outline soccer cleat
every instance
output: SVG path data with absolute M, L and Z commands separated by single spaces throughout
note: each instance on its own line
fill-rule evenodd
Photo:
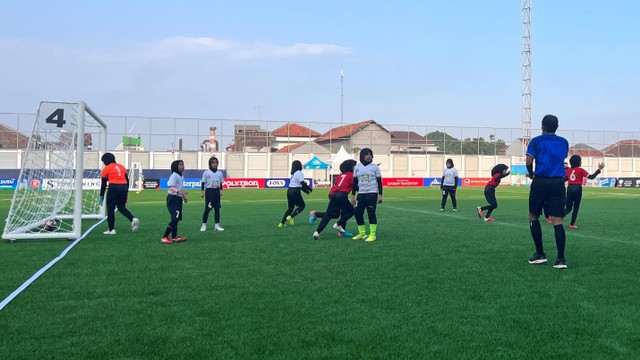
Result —
M 345 232 L 346 230 L 341 226 L 337 223 L 336 222 L 333 226 L 333 228 L 339 232 Z
M 288 221 L 289 225 L 293 226 L 295 224 L 294 220 L 291 216 L 287 216 L 286 220 Z
M 438 211 L 443 212 L 446 210 L 443 208 L 442 208 Z
M 563 258 L 559 258 L 555 260 L 553 267 L 557 269 L 567 269 L 567 265 L 565 259 Z
M 280 228 L 286 227 L 285 226 L 285 224 L 281 223 L 278 223 L 277 227 Z
M 214 226 L 214 230 L 217 231 L 224 231 L 224 227 L 223 229 L 219 224 L 217 224 Z
M 546 220 L 549 224 L 550 223 L 552 222 L 551 217 L 547 217 Z
M 359 234 L 355 236 L 351 239 L 355 240 L 358 240 L 367 239 L 367 235 L 365 234 Z
M 451 211 L 456 212 L 457 212 L 457 209 L 455 208 Z
M 571 225 L 570 223 L 569 228 L 572 229 L 577 229 L 578 227 L 574 225 Z
M 493 222 L 494 220 L 494 219 L 490 217 L 488 218 L 484 218 L 484 221 L 487 222 Z
M 187 238 L 181 236 L 177 236 L 172 239 L 173 242 L 182 242 L 187 241 Z
M 372 242 L 376 240 L 376 236 L 374 235 L 369 235 L 365 240 L 365 242 Z
M 161 238 L 161 243 L 166 244 L 172 244 L 173 242 L 170 238 L 165 236 Z
M 318 240 L 320 236 L 320 235 L 316 230 L 313 234 L 313 238 L 314 240 Z
M 543 253 L 536 253 L 528 260 L 529 264 L 543 264 L 547 262 L 547 259 L 545 254 Z
M 201 226 L 200 231 L 202 232 L 206 231 L 206 227 L 207 227 L 205 223 L 204 222 Z
M 354 235 L 354 234 L 348 231 L 344 231 L 346 232 L 338 232 L 338 236 L 340 237 L 344 236 L 347 237 L 353 237 Z
M 114 235 L 116 234 L 116 230 L 114 229 L 112 230 L 108 230 L 103 232 L 103 234 L 108 235 Z
M 131 224 L 131 226 L 132 232 L 136 232 L 138 230 L 139 224 L 139 219 L 137 218 L 133 218 Z
M 479 218 L 482 218 L 483 216 L 482 212 L 482 208 L 481 207 L 477 207 L 477 213 Z
M 309 221 L 310 225 L 313 225 L 316 219 L 315 210 L 311 210 L 313 211 L 310 211 Z

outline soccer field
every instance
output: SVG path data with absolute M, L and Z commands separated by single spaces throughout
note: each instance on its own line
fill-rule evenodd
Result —
M 304 198 L 308 207 L 295 220 L 296 226 L 276 227 L 286 209 L 286 190 L 228 190 L 224 193 L 221 224 L 225 232 L 213 232 L 213 213 L 206 233 L 199 232 L 204 201 L 194 191 L 185 207 L 179 234 L 188 237 L 188 242 L 164 245 L 159 242 L 169 218 L 164 202 L 165 191 L 149 191 L 130 195 L 128 206 L 140 221 L 140 230 L 132 234 L 126 218 L 116 213 L 116 236 L 102 235 L 107 223 L 102 223 L 48 271 L 0 311 L 0 352 L 2 359 L 146 359 L 177 358 L 261 359 L 344 358 L 434 359 L 453 358 L 524 358 L 591 359 L 640 357 L 640 284 L 638 207 L 640 192 L 634 189 L 585 188 L 576 230 L 567 229 L 567 271 L 552 268 L 556 253 L 552 225 L 542 222 L 545 250 L 550 263 L 536 266 L 526 263 L 534 250 L 528 226 L 528 188 L 501 186 L 496 190 L 499 208 L 492 213 L 495 223 L 480 222 L 474 209 L 485 202 L 481 188 L 458 188 L 458 212 L 453 214 L 449 200 L 446 212 L 440 213 L 440 193 L 437 188 L 385 189 L 384 201 L 378 208 L 378 240 L 372 243 L 337 237 L 330 224 L 318 241 L 311 238 L 315 227 L 308 224 L 309 210 L 325 210 L 327 203 L 327 189 L 318 189 Z M 72 243 L 62 240 L 24 241 L 0 243 L 0 302 Z M 6 218 L 12 193 L 0 191 L 0 218 Z M 355 230 L 355 219 L 348 222 L 348 230 Z

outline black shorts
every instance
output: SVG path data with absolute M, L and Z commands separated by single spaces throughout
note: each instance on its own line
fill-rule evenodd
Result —
M 205 207 L 208 207 L 212 209 L 220 209 L 221 207 L 221 202 L 220 189 L 209 188 L 205 188 Z
M 541 216 L 544 207 L 548 216 L 559 217 L 565 217 L 565 212 L 564 214 L 566 196 L 564 182 L 565 184 L 564 177 L 534 177 L 530 190 L 529 201 L 529 212 L 535 216 Z
M 175 195 L 167 195 L 166 204 L 172 220 L 182 220 L 183 198 L 179 196 Z

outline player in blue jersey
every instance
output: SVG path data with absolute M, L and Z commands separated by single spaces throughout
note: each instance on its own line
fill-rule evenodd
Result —
M 545 207 L 553 225 L 558 255 L 553 266 L 559 269 L 566 269 L 565 250 L 566 236 L 563 224 L 565 213 L 565 201 L 566 197 L 564 182 L 565 173 L 564 162 L 568 154 L 569 145 L 566 139 L 555 134 L 558 127 L 558 118 L 553 115 L 546 115 L 542 120 L 542 134 L 531 139 L 526 152 L 526 166 L 529 177 L 533 179 L 530 189 L 529 202 L 529 209 L 530 231 L 537 251 L 529 260 L 529 264 L 543 264 L 547 262 L 542 240 L 542 232 L 539 219 Z

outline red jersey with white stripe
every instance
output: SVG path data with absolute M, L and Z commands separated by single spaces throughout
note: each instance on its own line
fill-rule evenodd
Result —
M 101 177 L 107 180 L 109 184 L 127 184 L 126 171 L 125 167 L 122 165 L 114 162 L 104 167 L 101 173 Z
M 567 168 L 566 171 L 566 176 L 569 185 L 575 184 L 580 185 L 584 185 L 586 179 L 589 175 L 589 173 L 584 169 L 580 167 L 575 167 L 573 168 Z
M 329 192 L 330 195 L 337 191 L 348 193 L 352 191 L 353 185 L 353 172 L 345 172 L 338 175 L 332 187 Z

